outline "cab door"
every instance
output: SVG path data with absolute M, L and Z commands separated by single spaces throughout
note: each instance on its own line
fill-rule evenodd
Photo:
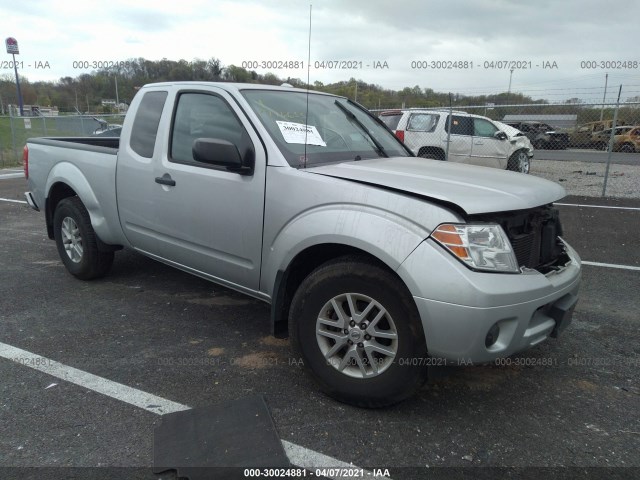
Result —
M 167 145 L 157 165 L 154 200 L 159 221 L 156 229 L 161 257 L 170 262 L 193 273 L 236 288 L 258 290 L 262 243 L 266 155 L 259 138 L 235 102 L 226 91 L 215 87 L 199 90 L 190 89 L 176 92 Z M 194 141 L 199 138 L 222 139 L 235 145 L 242 156 L 254 155 L 254 168 L 252 172 L 238 173 L 216 166 L 196 161 L 193 156 Z
M 126 122 L 120 138 L 129 140 L 125 143 L 121 141 L 119 148 L 116 175 L 116 195 L 120 222 L 124 234 L 131 245 L 136 249 L 155 255 L 159 254 L 156 229 L 160 220 L 156 206 L 157 185 L 154 181 L 154 171 L 162 153 L 161 142 L 157 141 L 159 126 L 168 96 L 167 89 L 141 91 L 134 99 L 130 108 L 135 115 L 132 125 Z

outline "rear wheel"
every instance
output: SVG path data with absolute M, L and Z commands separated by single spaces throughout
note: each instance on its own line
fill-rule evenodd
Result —
M 511 171 L 528 174 L 530 171 L 530 159 L 525 150 L 520 150 L 513 153 L 509 159 L 507 165 L 507 169 Z
M 75 196 L 64 199 L 59 202 L 56 208 L 53 221 L 54 235 L 58 251 L 62 261 L 69 272 L 79 279 L 88 280 L 103 276 L 110 270 L 114 256 L 114 252 L 103 252 L 98 249 L 98 240 L 92 225 L 87 211 L 79 197 Z
M 289 318 L 289 328 L 294 348 L 300 355 L 324 392 L 340 401 L 363 407 L 382 407 L 396 403 L 413 394 L 426 379 L 426 362 L 421 360 L 426 354 L 425 339 L 415 304 L 407 289 L 392 272 L 363 258 L 350 256 L 337 259 L 320 266 L 303 281 L 293 298 Z

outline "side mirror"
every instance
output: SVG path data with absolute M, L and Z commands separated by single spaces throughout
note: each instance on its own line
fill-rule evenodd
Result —
M 196 161 L 209 164 L 226 167 L 227 170 L 246 175 L 252 173 L 253 169 L 253 151 L 245 152 L 244 160 L 236 145 L 226 140 L 209 138 L 199 138 L 194 141 L 192 148 L 193 157 Z
M 500 140 L 504 140 L 508 139 L 508 137 L 506 133 L 502 131 L 499 131 L 494 134 L 494 137 Z

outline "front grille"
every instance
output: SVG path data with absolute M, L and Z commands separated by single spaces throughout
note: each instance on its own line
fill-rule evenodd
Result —
M 563 245 L 559 238 L 563 234 L 557 210 L 550 207 L 541 207 L 536 209 L 477 216 L 473 219 L 500 224 L 507 234 L 517 259 L 519 266 L 538 270 L 545 273 L 568 261 Z

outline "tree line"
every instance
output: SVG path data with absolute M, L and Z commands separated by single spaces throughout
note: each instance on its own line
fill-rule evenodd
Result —
M 56 81 L 42 81 L 32 82 L 21 76 L 21 88 L 24 104 L 37 105 L 42 107 L 57 106 L 60 112 L 74 112 L 111 113 L 115 108 L 101 105 L 103 99 L 116 100 L 116 81 L 119 101 L 128 104 L 141 86 L 148 83 L 166 81 L 212 81 L 254 83 L 278 85 L 286 82 L 296 87 L 306 87 L 306 82 L 298 78 L 280 77 L 272 73 L 261 74 L 235 65 L 224 66 L 219 59 L 213 57 L 207 60 L 170 60 L 165 58 L 157 61 L 138 58 L 118 62 L 113 66 L 81 74 L 75 77 L 65 76 Z M 417 85 L 399 90 L 388 89 L 380 86 L 351 78 L 347 80 L 327 84 L 317 81 L 309 85 L 310 89 L 341 95 L 355 100 L 369 109 L 383 109 L 407 107 L 447 107 L 451 104 L 454 108 L 491 103 L 496 105 L 493 109 L 473 111 L 498 119 L 509 113 L 514 113 L 513 108 L 501 108 L 500 105 L 534 104 L 539 106 L 522 110 L 522 114 L 578 114 L 586 117 L 578 99 L 571 99 L 561 106 L 549 105 L 549 101 L 532 98 L 516 92 L 504 92 L 491 95 L 462 95 L 457 93 L 437 92 L 430 88 L 422 88 Z M 0 113 L 6 113 L 8 104 L 17 104 L 15 83 L 12 75 L 6 74 L 0 77 Z M 606 112 L 609 118 L 612 112 Z

